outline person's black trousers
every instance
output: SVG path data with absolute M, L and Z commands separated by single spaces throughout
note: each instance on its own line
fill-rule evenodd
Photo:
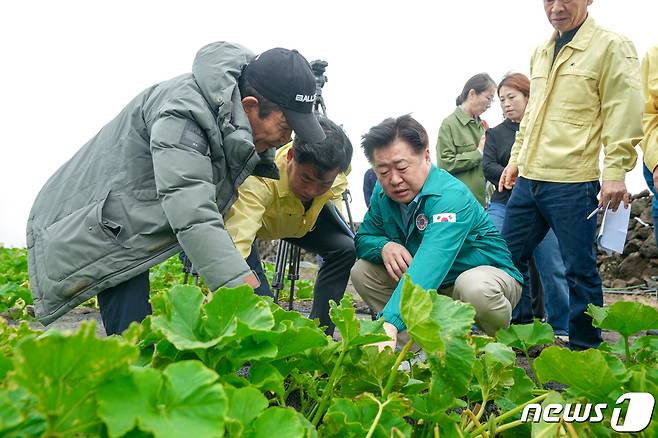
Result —
M 141 322 L 147 315 L 151 314 L 151 306 L 149 300 L 149 270 L 113 287 L 101 292 L 97 295 L 101 316 L 107 335 L 120 334 L 129 326 L 132 321 Z
M 318 318 L 321 326 L 327 326 L 326 333 L 332 335 L 335 327 L 329 317 L 329 301 L 334 300 L 337 304 L 342 299 L 349 279 L 350 271 L 356 259 L 356 252 L 352 233 L 338 215 L 333 204 L 326 204 L 320 213 L 314 228 L 302 238 L 287 238 L 283 240 L 300 247 L 305 250 L 320 255 L 324 261 L 318 272 L 314 287 L 314 295 L 310 318 Z M 256 294 L 272 296 L 272 292 L 264 274 L 255 242 L 246 261 L 259 277 L 261 284 L 256 290 Z

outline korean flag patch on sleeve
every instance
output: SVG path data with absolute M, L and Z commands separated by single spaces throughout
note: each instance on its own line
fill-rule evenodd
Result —
M 433 217 L 433 223 L 444 222 L 456 222 L 456 213 L 441 213 L 439 214 L 434 214 Z

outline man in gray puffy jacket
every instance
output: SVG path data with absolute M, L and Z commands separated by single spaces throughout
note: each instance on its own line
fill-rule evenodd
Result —
M 47 325 L 96 294 L 107 334 L 121 333 L 132 321 L 140 321 L 150 313 L 148 269 L 183 249 L 210 289 L 246 283 L 257 287 L 258 281 L 234 245 L 224 226 L 223 217 L 236 198 L 239 185 L 250 175 L 278 178 L 273 149 L 290 141 L 291 131 L 310 142 L 324 141 L 324 133 L 312 112 L 315 95 L 315 80 L 308 62 L 296 51 L 276 48 L 255 56 L 240 45 L 219 41 L 203 47 L 196 55 L 191 72 L 155 85 L 142 92 L 50 178 L 37 196 L 28 219 L 27 234 L 29 272 L 37 319 Z

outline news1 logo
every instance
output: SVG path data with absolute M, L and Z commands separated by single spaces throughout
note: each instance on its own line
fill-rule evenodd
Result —
M 539 404 L 530 404 L 525 406 L 520 421 L 537 423 L 542 419 L 547 423 L 557 423 L 563 418 L 565 422 L 581 423 L 585 422 L 598 423 L 604 420 L 603 411 L 608 407 L 606 403 L 592 404 L 569 403 L 565 404 L 549 404 L 543 407 Z M 639 432 L 645 429 L 651 421 L 655 400 L 654 396 L 649 393 L 633 392 L 624 394 L 617 399 L 615 405 L 618 406 L 628 400 L 629 402 L 623 424 L 621 424 L 622 407 L 614 407 L 611 422 L 612 429 L 617 432 Z

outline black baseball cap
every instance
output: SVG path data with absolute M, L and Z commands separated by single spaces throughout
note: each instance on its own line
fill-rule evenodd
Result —
M 247 66 L 244 73 L 246 78 L 255 89 L 266 98 L 281 107 L 288 123 L 297 136 L 309 143 L 319 143 L 326 138 L 325 134 L 313 112 L 313 107 L 316 97 L 316 82 L 309 63 L 298 51 L 281 48 L 274 48 L 257 55 Z

